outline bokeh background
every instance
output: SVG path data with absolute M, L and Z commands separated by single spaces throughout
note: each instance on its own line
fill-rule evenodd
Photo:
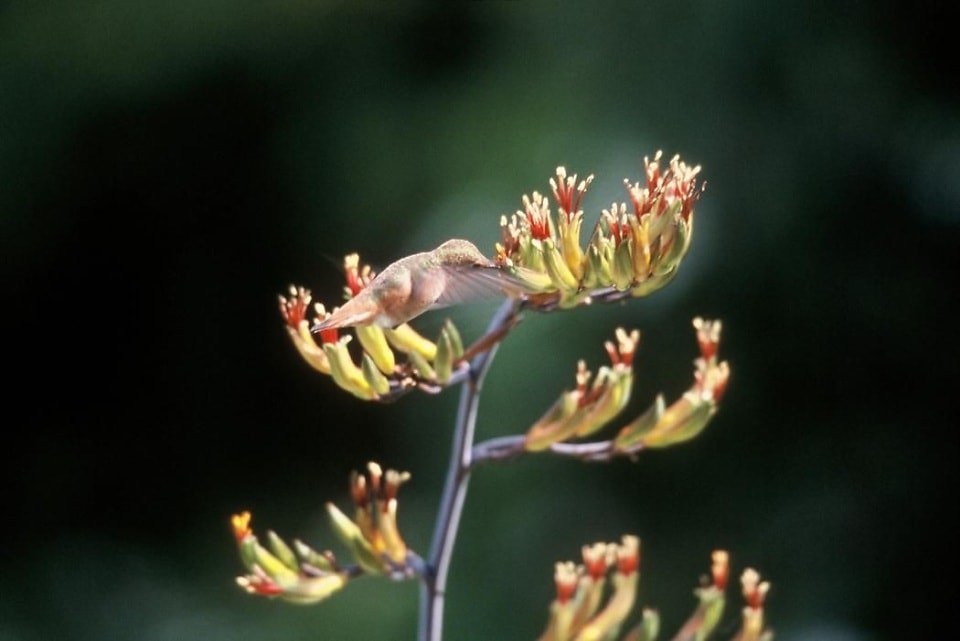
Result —
M 947 5 L 934 2 L 642 2 L 620 4 L 495 2 L 411 4 L 225 0 L 52 0 L 0 4 L 0 254 L 2 258 L 4 365 L 0 638 L 4 641 L 413 639 L 417 585 L 361 580 L 326 603 L 305 609 L 247 597 L 232 582 L 240 568 L 228 523 L 229 514 L 251 508 L 255 527 L 338 550 L 321 507 L 328 499 L 347 507 L 346 476 L 372 459 L 414 473 L 401 498 L 401 524 L 412 547 L 426 551 L 446 463 L 457 393 L 410 395 L 387 407 L 357 402 L 300 361 L 284 333 L 275 300 L 292 283 L 306 285 L 321 300 L 338 301 L 341 255 L 355 250 L 376 267 L 458 235 L 491 250 L 501 215 L 517 210 L 522 194 L 545 189 L 556 165 L 597 177 L 585 203 L 588 221 L 624 195 L 622 179 L 640 177 L 643 157 L 660 150 L 702 165 L 707 184 L 691 252 L 673 285 L 644 301 L 527 318 L 504 345 L 490 374 L 480 417 L 480 438 L 522 432 L 572 380 L 576 361 L 604 363 L 602 344 L 620 324 L 644 331 L 629 419 L 662 391 L 673 399 L 687 388 L 696 348 L 689 320 L 698 314 L 723 319 L 732 381 L 720 413 L 706 433 L 686 446 L 601 466 L 539 456 L 478 470 L 473 480 L 452 570 L 446 621 L 449 640 L 535 639 L 546 620 L 554 561 L 576 558 L 581 544 L 636 532 L 644 545 L 642 602 L 659 608 L 667 630 L 675 629 L 695 606 L 691 592 L 717 546 L 731 551 L 735 573 L 752 565 L 773 582 L 767 616 L 779 639 L 850 641 L 926 638 L 940 631 L 956 593 L 955 512 L 957 339 L 948 305 L 956 302 L 960 229 L 960 114 Z M 481 305 L 450 311 L 467 338 L 479 334 L 492 309 Z M 416 324 L 430 335 L 445 317 L 436 312 Z

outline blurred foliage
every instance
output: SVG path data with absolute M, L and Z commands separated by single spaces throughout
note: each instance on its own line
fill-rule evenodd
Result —
M 452 639 L 536 638 L 550 598 L 549 568 L 578 543 L 636 531 L 644 541 L 646 579 L 667 628 L 677 627 L 692 601 L 681 599 L 710 549 L 729 548 L 735 565 L 757 565 L 773 583 L 767 615 L 778 639 L 900 639 L 938 631 L 949 591 L 928 589 L 950 575 L 952 534 L 941 522 L 958 456 L 948 403 L 957 351 L 946 307 L 956 299 L 960 216 L 960 113 L 945 5 L 933 2 L 548 4 L 511 2 L 419 4 L 225 1 L 14 0 L 0 6 L 0 278 L 7 303 L 6 458 L 2 467 L 4 530 L 0 639 L 209 639 L 410 639 L 415 626 L 414 586 L 372 585 L 305 610 L 252 601 L 236 591 L 227 515 L 248 508 L 281 531 L 310 540 L 348 471 L 374 459 L 412 472 L 402 525 L 412 545 L 425 548 L 444 470 L 454 396 L 406 398 L 387 408 L 358 403 L 304 365 L 287 342 L 275 297 L 296 281 L 331 302 L 340 294 L 340 258 L 353 250 L 376 266 L 458 235 L 492 251 L 500 216 L 520 208 L 520 194 L 542 190 L 556 166 L 599 176 L 584 204 L 588 219 L 624 194 L 620 178 L 640 176 L 643 155 L 667 148 L 704 167 L 697 237 L 677 281 L 647 300 L 524 320 L 491 370 L 481 411 L 480 437 L 522 432 L 565 387 L 571 367 L 617 326 L 640 327 L 645 337 L 636 360 L 635 414 L 661 390 L 672 396 L 687 385 L 690 318 L 722 318 L 733 377 L 713 427 L 690 445 L 603 467 L 545 458 L 483 469 L 473 481 L 453 566 L 447 613 Z M 485 324 L 486 307 L 450 311 L 467 341 Z M 436 313 L 417 326 L 434 336 L 445 315 Z

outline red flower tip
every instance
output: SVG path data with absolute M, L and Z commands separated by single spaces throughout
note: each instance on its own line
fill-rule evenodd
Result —
M 549 210 L 543 197 L 538 192 L 534 192 L 532 199 L 524 194 L 522 200 L 526 211 L 520 213 L 526 217 L 529 226 L 532 238 L 539 240 L 544 240 L 552 237 L 550 227 Z
M 259 573 L 244 576 L 236 578 L 239 586 L 249 593 L 272 597 L 284 593 L 283 589 L 257 567 L 255 569 Z
M 698 317 L 693 320 L 693 324 L 696 331 L 696 336 L 703 359 L 709 362 L 716 354 L 720 338 L 722 326 L 721 321 L 709 321 Z
M 291 285 L 289 289 L 290 299 L 287 298 L 282 295 L 278 296 L 280 313 L 289 327 L 296 329 L 306 316 L 306 311 L 311 299 L 311 292 L 303 287 L 296 287 Z
M 646 184 L 625 182 L 638 218 L 647 213 L 661 215 L 676 202 L 680 201 L 680 214 L 684 220 L 688 220 L 696 203 L 703 191 L 705 185 L 698 185 L 697 176 L 701 170 L 701 166 L 691 167 L 680 161 L 679 156 L 675 156 L 671 159 L 667 170 L 661 173 L 660 166 L 662 152 L 658 152 L 652 161 L 645 156 L 644 161 Z
M 715 550 L 712 555 L 711 573 L 713 578 L 713 583 L 716 588 L 721 591 L 725 590 L 728 582 L 729 574 L 729 554 L 723 550 Z
M 554 577 L 557 597 L 555 598 L 560 604 L 564 604 L 571 600 L 576 594 L 579 583 L 579 575 L 575 566 L 572 562 L 556 563 Z
M 564 213 L 569 222 L 580 209 L 580 204 L 585 193 L 595 176 L 591 175 L 577 185 L 577 175 L 567 176 L 565 168 L 561 166 L 556 170 L 556 178 L 550 178 L 550 183 L 554 197 L 560 210 Z
M 364 509 L 368 506 L 370 499 L 370 493 L 367 486 L 367 478 L 358 472 L 355 471 L 350 474 L 350 491 L 351 497 L 355 505 L 359 508 Z
M 369 462 L 367 476 L 355 471 L 351 473 L 350 482 L 350 489 L 351 497 L 357 507 L 361 509 L 367 509 L 375 500 L 382 510 L 386 510 L 390 502 L 396 500 L 400 486 L 410 479 L 411 475 L 407 472 L 401 472 L 391 469 L 384 471 L 380 465 L 375 462 Z
M 619 353 L 614 345 L 612 341 L 604 341 L 604 347 L 613 365 L 617 365 L 621 362 Z
M 741 577 L 744 598 L 751 609 L 757 609 L 762 608 L 766 595 L 769 589 L 769 583 L 760 581 L 760 576 L 758 572 L 751 568 L 747 568 L 743 573 Z
M 610 561 L 608 545 L 602 543 L 596 543 L 591 546 L 583 546 L 582 551 L 583 564 L 587 572 L 592 579 L 597 580 L 601 579 L 605 574 Z
M 627 222 L 626 209 L 625 204 L 618 206 L 614 206 L 612 210 L 602 210 L 601 215 L 607 229 L 609 235 L 614 242 L 615 246 L 619 247 L 623 241 L 629 237 L 631 230 L 629 223 Z
M 367 264 L 361 269 L 359 263 L 359 255 L 355 253 L 344 256 L 344 268 L 346 280 L 346 293 L 349 298 L 355 297 L 360 291 L 366 287 L 375 275 Z
M 339 333 L 337 328 L 333 327 L 322 330 L 318 333 L 321 343 L 322 344 L 334 344 L 338 342 L 339 338 Z M 331 314 L 326 312 L 325 307 L 319 303 L 315 305 L 316 318 L 313 322 L 318 323 L 328 318 Z
M 605 341 L 604 346 L 614 366 L 621 365 L 627 368 L 632 367 L 633 360 L 640 337 L 639 330 L 633 330 L 629 333 L 621 327 L 616 329 L 615 334 L 617 341 L 616 345 L 611 341 Z
M 638 571 L 640 560 L 640 540 L 635 536 L 627 535 L 622 538 L 622 544 L 616 547 L 617 565 L 618 572 L 622 575 L 628 576 Z
M 645 174 L 647 185 L 647 189 L 652 193 L 656 191 L 662 183 L 661 184 L 660 176 L 659 161 L 662 156 L 662 151 L 658 151 L 655 155 L 653 161 L 650 161 L 648 157 L 644 157 L 644 162 Z

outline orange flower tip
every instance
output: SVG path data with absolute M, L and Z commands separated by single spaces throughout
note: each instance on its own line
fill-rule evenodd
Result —
M 712 560 L 711 571 L 714 586 L 721 591 L 725 590 L 729 579 L 729 553 L 723 550 L 715 550 L 711 556 Z
M 245 511 L 231 516 L 231 524 L 233 528 L 235 536 L 238 542 L 242 541 L 247 537 L 252 535 L 252 531 L 249 526 L 251 515 L 249 511 Z

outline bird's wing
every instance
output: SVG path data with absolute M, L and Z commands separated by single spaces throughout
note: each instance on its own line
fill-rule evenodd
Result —
M 439 267 L 445 271 L 446 282 L 442 293 L 433 306 L 434 308 L 501 298 L 510 296 L 515 297 L 531 291 L 522 281 L 494 265 L 472 265 Z

